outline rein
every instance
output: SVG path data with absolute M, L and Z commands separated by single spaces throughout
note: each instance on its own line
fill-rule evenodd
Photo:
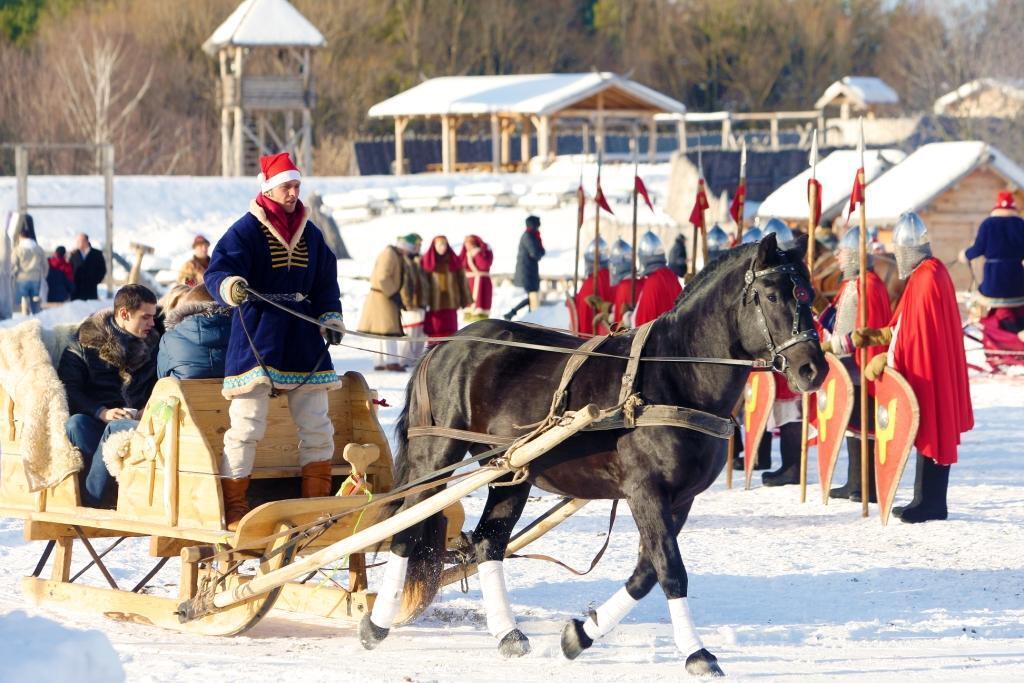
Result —
M 625 355 L 583 350 L 525 342 L 521 342 L 468 335 L 459 335 L 439 337 L 418 337 L 380 335 L 348 330 L 329 321 L 322 322 L 312 317 L 293 310 L 248 287 L 244 287 L 247 293 L 257 299 L 301 319 L 321 327 L 328 327 L 344 334 L 372 340 L 387 341 L 424 341 L 433 344 L 452 341 L 471 341 L 496 345 L 563 354 L 573 356 L 579 355 L 629 361 L 631 357 Z M 763 371 L 777 369 L 773 360 L 760 359 L 748 360 L 725 358 L 680 356 L 640 357 L 641 362 L 697 363 L 748 367 L 755 371 Z

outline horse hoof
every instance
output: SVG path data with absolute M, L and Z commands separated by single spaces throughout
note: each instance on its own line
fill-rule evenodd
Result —
M 373 649 L 388 636 L 390 628 L 382 628 L 373 623 L 369 614 L 366 614 L 360 622 L 358 630 L 360 642 L 365 649 L 369 650 Z
M 567 659 L 572 660 L 579 656 L 585 650 L 592 646 L 593 640 L 585 632 L 583 626 L 583 622 L 577 619 L 572 619 L 564 626 L 561 637 L 561 646 L 563 654 Z
M 706 649 L 702 648 L 689 656 L 686 661 L 685 666 L 687 672 L 692 675 L 697 676 L 702 676 L 723 677 L 724 673 L 718 664 L 717 658 Z
M 514 629 L 503 637 L 499 644 L 499 652 L 505 658 L 512 658 L 524 656 L 530 652 L 530 646 L 528 638 L 518 629 Z

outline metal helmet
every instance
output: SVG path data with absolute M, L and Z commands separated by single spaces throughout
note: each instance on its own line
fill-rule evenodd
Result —
M 842 276 L 844 280 L 856 278 L 860 272 L 859 252 L 860 248 L 860 230 L 858 226 L 853 226 L 848 229 L 841 238 L 835 251 L 836 258 L 842 272 Z M 873 268 L 873 258 L 869 252 L 867 259 L 867 265 L 869 270 Z
M 609 264 L 609 249 L 607 243 L 604 238 L 598 237 L 599 261 L 599 269 L 607 268 Z M 585 272 L 590 275 L 593 271 L 593 264 L 595 243 L 592 239 L 587 246 L 583 254 L 585 268 Z
M 926 226 L 921 218 L 915 212 L 906 212 L 900 216 L 893 230 L 893 242 L 900 279 L 906 279 L 921 261 L 931 256 L 930 240 Z
M 708 258 L 710 262 L 719 257 L 725 250 L 729 248 L 729 235 L 717 223 L 707 232 Z
M 751 227 L 742 235 L 741 244 L 746 244 L 759 242 L 763 236 L 762 231 L 757 227 Z
M 767 222 L 763 229 L 763 237 L 771 234 L 775 234 L 778 248 L 784 250 L 792 248 L 795 244 L 795 239 L 792 230 L 782 221 L 775 217 L 771 217 Z
M 633 253 L 631 245 L 620 237 L 612 246 L 610 260 L 610 281 L 613 286 L 616 285 L 631 274 L 633 261 L 632 255 Z
M 641 269 L 641 275 L 645 276 L 649 275 L 659 268 L 667 266 L 666 252 L 660 238 L 649 230 L 640 237 L 637 253 L 639 262 Z

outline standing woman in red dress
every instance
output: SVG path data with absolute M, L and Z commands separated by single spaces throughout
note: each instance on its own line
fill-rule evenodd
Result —
M 475 235 L 469 235 L 465 238 L 459 259 L 465 268 L 468 288 L 470 292 L 472 301 L 464 314 L 464 318 L 467 322 L 489 318 L 492 301 L 492 283 L 489 273 L 493 260 L 493 254 L 491 249 L 482 239 Z
M 437 236 L 432 241 L 423 256 L 421 264 L 429 279 L 430 289 L 428 300 L 428 308 L 424 323 L 425 331 L 428 337 L 440 337 L 452 335 L 458 330 L 458 310 L 470 304 L 471 298 L 461 260 L 451 249 L 446 236 Z

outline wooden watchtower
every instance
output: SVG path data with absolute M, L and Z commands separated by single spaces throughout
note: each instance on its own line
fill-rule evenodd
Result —
M 312 174 L 312 111 L 315 101 L 312 74 L 313 49 L 325 46 L 325 38 L 307 19 L 286 0 L 244 0 L 203 45 L 204 51 L 219 58 L 220 74 L 218 93 L 221 106 L 221 144 L 222 176 L 255 175 L 258 171 L 259 155 L 288 151 L 304 174 Z

